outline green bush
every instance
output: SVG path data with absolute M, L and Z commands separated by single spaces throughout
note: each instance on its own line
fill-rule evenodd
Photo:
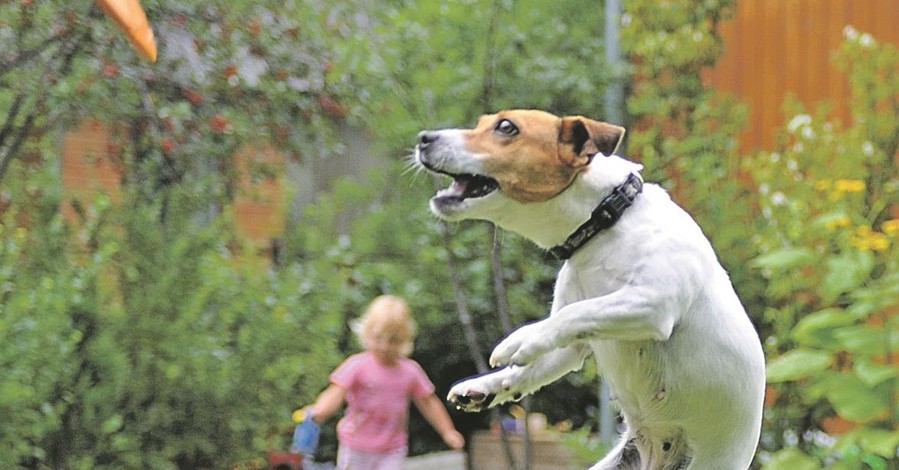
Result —
M 4 417 L 0 439 L 0 460 L 29 468 L 221 468 L 260 457 L 265 449 L 286 447 L 292 407 L 308 402 L 321 387 L 320 380 L 338 361 L 333 333 L 339 326 L 337 313 L 329 310 L 300 268 L 274 272 L 264 266 L 235 259 L 223 245 L 229 231 L 222 223 L 204 226 L 188 217 L 161 223 L 157 206 L 114 206 L 102 195 L 84 209 L 82 221 L 68 227 L 61 222 L 56 199 L 39 197 L 4 212 L 0 240 L 4 294 L 0 306 L 0 361 L 5 375 L 0 391 L 0 412 Z
M 0 6 L 0 41 L 5 47 L 0 63 L 0 161 L 2 231 L 0 325 L 0 463 L 28 468 L 222 468 L 259 458 L 266 448 L 286 448 L 290 410 L 314 397 L 329 369 L 338 362 L 334 337 L 340 318 L 308 286 L 303 269 L 277 270 L 236 258 L 242 241 L 235 240 L 226 209 L 238 191 L 233 154 L 248 145 L 267 142 L 292 158 L 332 148 L 330 115 L 340 111 L 330 104 L 323 77 L 330 55 L 322 24 L 308 19 L 327 15 L 314 4 L 257 1 L 144 3 L 160 42 L 160 58 L 153 66 L 141 62 L 114 25 L 93 2 L 45 1 Z M 61 200 L 59 133 L 70 125 L 93 119 L 104 121 L 112 133 L 104 153 L 90 158 L 123 169 L 121 202 L 99 194 L 81 201 Z M 264 163 L 247 156 L 255 177 L 267 175 Z M 60 209 L 74 206 L 78 221 L 63 222 Z M 302 90 L 286 85 L 302 81 Z
M 789 118 L 777 149 L 745 160 L 745 169 L 760 183 L 756 202 L 761 213 L 752 238 L 760 253 L 749 266 L 766 279 L 764 320 L 772 329 L 767 337 L 769 396 L 771 403 L 765 419 L 765 468 L 896 468 L 899 442 L 897 397 L 899 373 L 896 363 L 899 342 L 899 178 L 895 161 L 899 132 L 899 53 L 893 45 L 876 43 L 872 37 L 849 29 L 835 61 L 850 77 L 852 120 L 845 125 L 828 117 L 826 106 L 809 115 L 794 99 L 784 107 Z

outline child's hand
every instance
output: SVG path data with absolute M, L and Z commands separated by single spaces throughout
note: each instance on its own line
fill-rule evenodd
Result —
M 451 449 L 456 450 L 463 450 L 465 441 L 464 438 L 457 430 L 453 429 L 453 430 L 447 432 L 442 435 L 444 441 Z
M 312 410 L 311 406 L 307 406 L 302 408 L 297 409 L 292 413 L 291 417 L 293 422 L 298 424 L 304 421 L 308 418 L 312 418 L 312 414 L 309 412 Z

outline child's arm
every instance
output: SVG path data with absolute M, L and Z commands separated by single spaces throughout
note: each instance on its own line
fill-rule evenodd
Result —
M 333 383 L 321 393 L 313 404 L 308 407 L 313 413 L 313 420 L 318 423 L 322 423 L 329 417 L 341 409 L 344 403 L 346 395 L 346 389 Z
M 458 450 L 464 448 L 464 437 L 455 429 L 454 425 L 442 403 L 434 394 L 431 394 L 413 399 L 416 406 L 423 415 L 440 435 L 448 446 L 453 449 Z

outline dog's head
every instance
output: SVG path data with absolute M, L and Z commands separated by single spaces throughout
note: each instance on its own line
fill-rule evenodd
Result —
M 505 198 L 521 203 L 541 202 L 554 198 L 570 186 L 579 173 L 585 170 L 597 154 L 610 155 L 616 150 L 623 138 L 625 131 L 622 127 L 577 116 L 559 117 L 542 111 L 530 110 L 511 110 L 482 116 L 474 129 L 451 129 L 421 132 L 416 150 L 416 161 L 422 166 L 434 172 L 451 176 L 454 181 L 450 187 L 437 193 L 431 200 L 431 208 L 438 216 L 453 220 L 468 218 L 471 212 L 485 205 L 492 205 Z

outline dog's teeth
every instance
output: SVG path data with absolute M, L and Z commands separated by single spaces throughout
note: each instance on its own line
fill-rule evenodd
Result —
M 460 197 L 462 194 L 462 192 L 455 184 L 447 188 L 438 191 L 437 196 L 440 197 Z
M 463 195 L 466 188 L 466 182 L 458 180 L 454 180 L 454 182 L 448 187 L 438 192 L 436 196 L 443 197 L 460 197 Z

